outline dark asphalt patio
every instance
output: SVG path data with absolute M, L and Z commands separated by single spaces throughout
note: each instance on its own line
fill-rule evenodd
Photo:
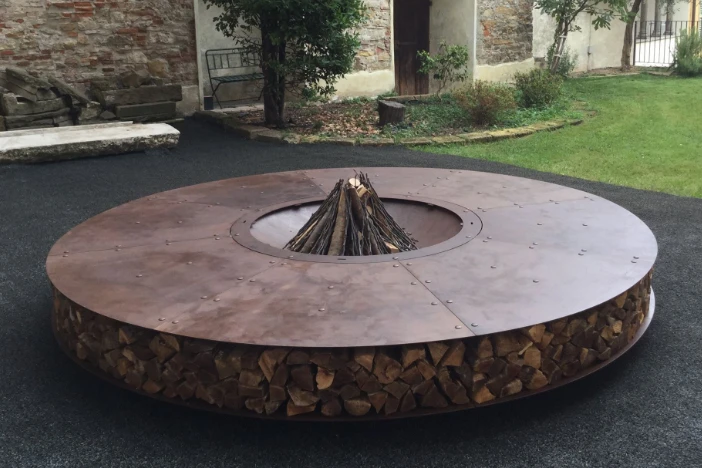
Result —
M 695 467 L 702 464 L 702 201 L 547 174 L 495 163 L 450 156 L 439 156 L 401 148 L 369 148 L 334 146 L 278 146 L 241 140 L 219 129 L 189 120 L 179 126 L 183 133 L 178 149 L 38 165 L 0 166 L 0 467 L 321 467 Z M 43 263 L 52 244 L 73 226 L 109 208 L 155 192 L 218 179 L 295 169 L 356 166 L 424 166 L 484 171 L 534 178 L 588 191 L 616 202 L 643 219 L 657 236 L 660 251 L 653 282 L 657 301 L 654 320 L 645 336 L 629 353 L 605 369 L 566 387 L 531 398 L 489 408 L 427 418 L 367 423 L 301 423 L 242 419 L 194 411 L 159 402 L 113 387 L 80 369 L 59 350 L 50 331 L 51 294 Z

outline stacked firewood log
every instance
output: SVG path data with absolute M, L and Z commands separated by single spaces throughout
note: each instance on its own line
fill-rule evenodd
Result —
M 382 202 L 366 174 L 360 173 L 357 178 L 353 178 L 348 181 L 339 180 L 323 203 L 285 248 L 296 252 L 326 255 L 336 255 L 353 256 L 387 254 L 416 249 L 415 242 L 393 219 L 385 209 Z
M 54 327 L 59 343 L 79 360 L 135 390 L 172 399 L 202 402 L 231 410 L 251 411 L 262 415 L 285 414 L 290 417 L 314 412 L 328 417 L 407 413 L 421 408 L 440 409 L 458 405 L 475 405 L 541 388 L 577 374 L 615 355 L 634 338 L 649 308 L 650 274 L 627 292 L 599 306 L 566 318 L 517 330 L 458 340 L 398 346 L 330 349 L 302 348 L 271 348 L 196 340 L 135 327 L 106 318 L 82 308 L 55 291 Z

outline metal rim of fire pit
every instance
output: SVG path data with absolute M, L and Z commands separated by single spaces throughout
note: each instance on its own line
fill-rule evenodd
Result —
M 325 258 L 288 252 L 260 241 L 244 226 L 287 207 L 322 200 L 338 179 L 353 176 L 354 168 L 286 172 L 223 180 L 160 193 L 113 208 L 72 229 L 53 246 L 47 259 L 47 273 L 56 290 L 80 307 L 116 321 L 156 332 L 220 343 L 299 348 L 352 348 L 425 343 L 493 335 L 575 315 L 608 302 L 646 279 L 657 257 L 657 244 L 649 228 L 632 213 L 600 197 L 557 185 L 504 175 L 440 169 L 384 168 L 356 169 L 368 172 L 381 198 L 431 204 L 454 213 L 463 222 L 459 233 L 446 241 L 410 252 L 370 257 Z M 634 339 L 610 358 L 618 357 L 640 338 L 653 313 L 653 298 L 649 312 Z M 587 373 L 611 361 L 605 361 L 583 372 Z

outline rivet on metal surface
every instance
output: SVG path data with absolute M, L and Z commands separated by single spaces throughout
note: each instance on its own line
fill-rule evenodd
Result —
M 539 280 L 534 279 L 533 282 L 535 283 L 539 283 Z
M 397 267 L 401 266 L 398 264 L 394 264 L 393 267 L 397 268 Z
M 537 225 L 541 226 L 543 224 L 541 223 L 537 223 Z
M 184 221 L 180 220 L 179 219 L 178 224 L 182 224 L 183 222 Z
M 462 326 L 461 325 L 457 325 L 456 324 L 455 329 L 462 329 Z
M 135 224 L 140 224 L 140 222 L 138 221 L 136 221 Z
M 63 254 L 63 257 L 68 257 L 68 255 L 67 254 Z
M 166 319 L 163 317 L 161 317 L 157 320 L 161 321 L 165 321 Z
M 482 208 L 478 206 L 477 209 L 479 210 L 483 209 Z
M 241 280 L 245 279 L 243 278 L 245 277 L 239 277 L 236 279 Z
M 175 324 L 179 323 L 179 321 L 177 320 L 173 320 L 172 323 Z
M 334 289 L 334 287 L 335 286 L 332 285 L 328 286 L 328 289 Z
M 534 244 L 535 246 L 538 245 L 538 242 L 533 242 L 533 246 Z
M 215 240 L 220 240 L 220 237 L 215 237 Z
M 282 262 L 281 265 L 287 265 L 287 262 Z
M 188 261 L 187 264 L 187 265 L 191 265 L 194 263 L 192 261 Z
M 413 265 L 412 264 L 411 262 L 406 264 L 409 266 Z
M 121 251 L 121 249 L 119 248 L 114 249 L 117 251 Z
M 472 238 L 472 236 L 471 235 L 467 235 L 466 238 Z
M 271 264 L 275 264 L 277 262 L 273 260 L 272 260 L 268 262 Z
M 317 310 L 321 311 L 325 311 L 326 309 L 324 308 L 320 308 Z
M 411 281 L 411 285 L 416 285 L 419 283 L 417 281 L 413 281 L 412 283 Z
M 255 282 L 255 279 L 251 278 L 253 279 L 248 280 L 251 282 Z
M 534 249 L 534 246 L 529 246 L 529 249 Z
M 209 297 L 207 296 L 201 296 L 201 299 L 206 299 Z
M 498 267 L 494 265 L 493 266 L 492 264 L 491 269 L 495 269 Z
M 589 225 L 585 223 L 584 224 L 583 222 L 583 226 L 586 227 Z
M 214 302 L 218 302 L 222 299 L 219 298 L 216 298 L 215 297 Z
M 222 204 L 219 202 L 214 203 L 217 205 L 218 205 Z
M 471 327 L 478 327 L 478 324 L 474 323 L 471 323 Z
M 578 255 L 580 256 L 584 256 L 584 253 L 583 252 L 579 252 Z
M 428 184 L 423 184 L 423 186 L 428 186 Z
M 477 191 L 477 194 L 481 194 L 483 193 L 479 191 L 478 193 Z
M 487 239 L 492 239 L 492 236 L 487 236 Z
M 555 202 L 555 204 L 559 204 L 559 202 Z
M 460 226 L 463 226 L 464 224 L 465 223 L 460 223 Z
M 139 278 L 143 277 L 143 275 L 141 274 L 137 274 L 136 277 Z
M 400 258 L 396 256 L 391 258 L 393 258 L 393 260 L 397 260 Z
M 438 302 L 434 301 L 435 302 L 431 302 L 431 305 L 438 305 Z
M 234 236 L 237 237 L 239 236 L 239 233 L 235 233 Z
M 639 256 L 633 256 L 633 258 L 638 260 L 639 258 Z
M 292 255 L 288 256 L 289 259 L 293 259 L 294 257 L 295 256 Z
M 582 252 L 587 252 L 587 249 L 581 249 Z
M 637 263 L 637 261 L 636 260 L 632 260 L 631 263 Z
M 489 241 L 486 239 L 484 239 L 483 242 L 486 243 Z
M 453 300 L 447 300 L 446 302 L 450 304 L 451 303 L 453 303 Z

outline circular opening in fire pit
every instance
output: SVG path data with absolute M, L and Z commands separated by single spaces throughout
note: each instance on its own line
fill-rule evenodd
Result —
M 389 198 L 382 198 L 385 208 L 392 217 L 416 242 L 417 248 L 424 248 L 441 243 L 455 236 L 461 231 L 463 222 L 460 216 L 447 209 L 428 203 L 412 200 L 401 200 Z M 254 222 L 250 228 L 251 234 L 259 241 L 282 250 L 286 244 L 303 226 L 321 205 L 321 201 L 286 207 L 266 214 Z

